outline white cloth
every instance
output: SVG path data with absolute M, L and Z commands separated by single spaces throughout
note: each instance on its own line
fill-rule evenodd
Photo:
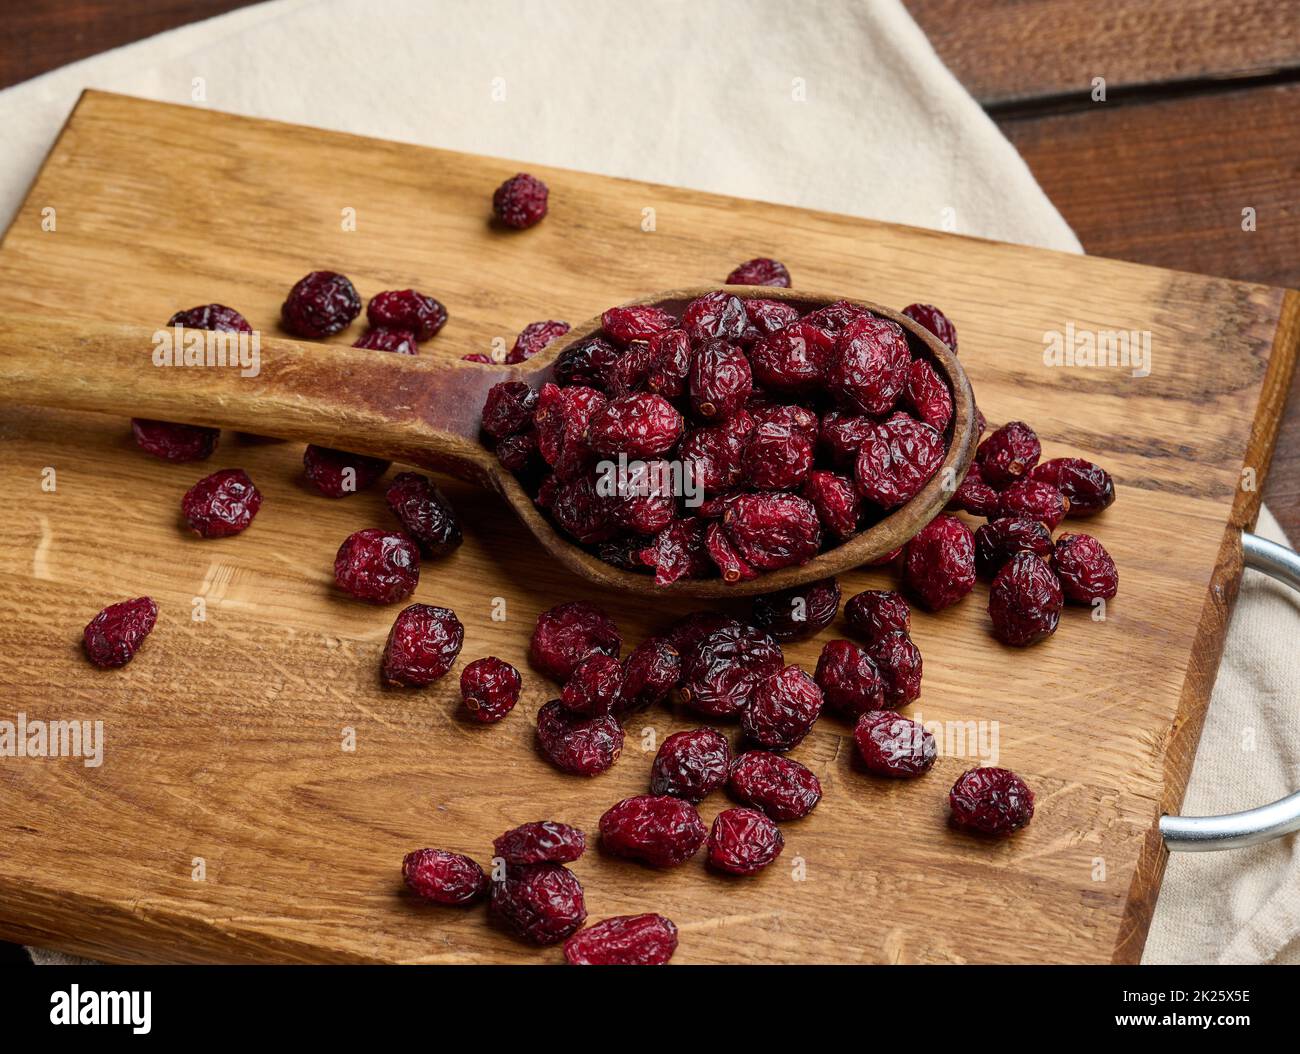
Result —
M 776 0 L 368 0 L 277 0 L 155 37 L 72 65 L 0 93 L 0 127 L 4 127 L 9 161 L 0 180 L 0 221 L 8 222 L 81 89 L 91 87 L 192 104 L 197 77 L 211 108 L 374 136 L 628 177 L 1070 251 L 1082 251 L 1077 240 L 998 129 L 943 66 L 898 0 L 828 0 L 813 7 Z M 1294 605 L 1248 578 L 1242 592 L 1187 808 L 1215 812 L 1245 807 L 1299 785 L 1300 738 L 1267 730 L 1291 728 L 1281 702 L 1298 681 L 1278 656 Z M 1287 866 L 1300 841 L 1243 852 L 1172 860 L 1148 954 L 1168 960 L 1269 959 L 1296 952 L 1298 869 Z M 1244 756 L 1223 744 L 1243 721 L 1261 729 L 1259 750 Z

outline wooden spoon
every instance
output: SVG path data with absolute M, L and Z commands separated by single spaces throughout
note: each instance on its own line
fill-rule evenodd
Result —
M 973 456 L 975 407 L 970 384 L 955 355 L 933 335 L 902 315 L 866 301 L 850 301 L 898 323 L 914 337 L 955 394 L 952 436 L 943 466 L 916 497 L 855 537 L 805 563 L 730 585 L 720 579 L 684 580 L 659 588 L 650 576 L 623 571 L 596 558 L 560 534 L 479 438 L 480 413 L 488 388 L 502 380 L 523 380 L 535 386 L 553 378 L 553 363 L 566 348 L 601 329 L 599 316 L 581 325 L 520 367 L 494 366 L 450 359 L 436 343 L 421 357 L 277 339 L 261 339 L 259 375 L 244 378 L 237 367 L 157 367 L 153 361 L 153 328 L 19 315 L 0 318 L 0 400 L 21 404 L 100 412 L 226 428 L 306 442 L 426 467 L 489 487 L 501 495 L 551 556 L 582 578 L 599 586 L 647 596 L 733 597 L 768 592 L 831 576 L 879 559 L 905 543 L 944 507 Z M 790 302 L 805 312 L 843 298 L 782 289 L 729 286 L 740 297 L 763 297 Z M 666 291 L 631 303 L 660 305 L 676 313 L 691 300 L 717 287 Z

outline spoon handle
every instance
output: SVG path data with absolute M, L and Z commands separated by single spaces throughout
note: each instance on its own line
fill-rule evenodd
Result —
M 339 449 L 422 465 L 488 485 L 499 475 L 495 459 L 478 441 L 479 416 L 488 387 L 513 375 L 508 369 L 454 360 L 426 358 L 250 335 L 108 324 L 10 313 L 0 318 L 0 402 L 91 411 L 233 429 L 281 438 L 313 442 Z

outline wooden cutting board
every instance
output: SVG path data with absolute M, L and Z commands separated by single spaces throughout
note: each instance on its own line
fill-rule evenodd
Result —
M 1049 643 L 1021 652 L 990 638 L 984 586 L 941 616 L 915 615 L 926 680 L 912 715 L 996 735 L 998 761 L 1024 775 L 1039 797 L 1032 826 L 1006 842 L 975 841 L 945 827 L 947 788 L 981 757 L 955 741 L 926 778 L 905 784 L 872 779 L 855 766 L 849 727 L 828 717 L 793 754 L 821 777 L 826 798 L 808 819 L 785 825 L 786 853 L 761 877 L 735 881 L 707 872 L 701 858 L 665 874 L 589 851 L 577 864 L 592 918 L 657 909 L 679 924 L 682 962 L 1136 961 L 1165 863 L 1153 822 L 1182 799 L 1240 571 L 1238 531 L 1252 523 L 1296 349 L 1300 298 L 1291 292 L 536 166 L 551 188 L 551 216 L 530 232 L 504 233 L 488 224 L 489 194 L 516 164 L 88 92 L 81 100 L 0 248 L 0 309 L 162 325 L 175 309 L 220 300 L 272 334 L 285 290 L 310 268 L 347 272 L 363 294 L 415 285 L 445 300 L 452 319 L 422 355 L 487 351 L 536 318 L 586 319 L 609 305 L 659 289 L 720 280 L 737 261 L 769 253 L 787 262 L 798 286 L 902 305 L 918 299 L 942 305 L 960 330 L 960 352 L 990 423 L 1023 417 L 1041 431 L 1047 456 L 1082 454 L 1110 467 L 1119 485 L 1116 505 L 1090 524 L 1121 568 L 1121 591 L 1102 623 L 1073 608 Z M 593 781 L 557 773 L 533 749 L 534 713 L 557 689 L 527 669 L 526 644 L 537 612 L 564 600 L 595 599 L 615 615 L 629 647 L 691 607 L 592 595 L 545 561 L 496 499 L 449 482 L 467 540 L 450 560 L 426 564 L 415 600 L 453 606 L 467 627 L 463 660 L 496 653 L 527 672 L 523 701 L 499 726 L 473 727 L 458 717 L 456 675 L 423 692 L 381 690 L 376 667 L 394 612 L 345 600 L 332 588 L 332 556 L 349 531 L 391 522 L 379 489 L 331 502 L 303 486 L 297 445 L 250 443 L 228 433 L 207 465 L 166 465 L 134 449 L 124 420 L 11 408 L 0 409 L 3 544 L 0 548 L 0 720 L 102 720 L 106 745 L 99 768 L 68 758 L 0 758 L 0 936 L 113 960 L 558 961 L 560 952 L 521 946 L 488 924 L 483 910 L 428 909 L 401 892 L 399 861 L 408 849 L 433 844 L 489 860 L 492 837 L 523 821 L 552 817 L 594 831 L 611 803 L 644 790 L 655 745 L 694 719 L 663 707 L 633 719 L 621 762 Z M 256 525 L 239 538 L 200 542 L 177 527 L 179 495 L 208 470 L 242 465 L 266 494 Z M 159 625 L 129 668 L 100 673 L 79 654 L 80 628 L 106 603 L 145 592 L 160 603 Z M 1045 336 L 1068 328 L 1149 332 L 1152 371 L 1044 365 Z M 887 571 L 861 570 L 841 580 L 845 594 L 891 584 Z M 786 655 L 809 668 L 841 624 Z M 701 807 L 706 822 L 727 803 L 717 794 Z

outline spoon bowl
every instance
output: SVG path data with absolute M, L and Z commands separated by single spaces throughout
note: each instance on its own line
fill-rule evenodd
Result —
M 938 471 L 915 497 L 857 535 L 805 563 L 732 584 L 720 579 L 687 579 L 656 587 L 652 576 L 626 571 L 604 562 L 563 536 L 480 439 L 480 414 L 489 388 L 504 380 L 520 380 L 536 387 L 554 377 L 554 364 L 567 348 L 601 331 L 599 315 L 575 328 L 522 365 L 496 366 L 430 356 L 413 357 L 328 345 L 259 337 L 258 371 L 249 377 L 233 366 L 160 366 L 154 361 L 157 331 L 146 328 L 20 315 L 0 317 L 0 402 L 102 412 L 225 428 L 314 443 L 445 472 L 498 492 L 548 554 L 579 577 L 599 587 L 645 596 L 713 599 L 771 592 L 836 575 L 878 560 L 903 545 L 942 510 L 970 464 L 976 443 L 974 397 L 958 358 L 934 336 L 907 317 L 867 301 L 779 288 L 732 286 L 726 289 L 743 299 L 759 297 L 789 302 L 804 312 L 842 299 L 901 325 L 953 391 L 954 410 L 945 457 Z M 661 306 L 675 313 L 717 286 L 664 291 L 627 303 Z

